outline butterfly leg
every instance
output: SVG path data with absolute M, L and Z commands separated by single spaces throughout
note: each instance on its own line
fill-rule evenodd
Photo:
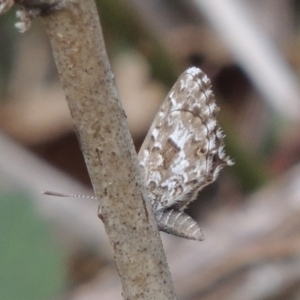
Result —
M 100 220 L 102 220 L 103 219 L 102 210 L 100 205 L 98 205 L 98 210 L 97 214 Z

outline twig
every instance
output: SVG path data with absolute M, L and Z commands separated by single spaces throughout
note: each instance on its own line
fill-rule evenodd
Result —
M 106 52 L 95 4 L 93 0 L 83 1 L 76 0 L 59 2 L 53 1 L 24 0 L 15 2 L 22 6 L 26 22 L 38 13 L 42 16 L 51 42 L 55 59 L 66 96 L 96 196 L 101 200 L 101 214 L 104 225 L 111 244 L 114 250 L 115 258 L 123 289 L 123 298 L 128 299 L 175 299 L 171 278 L 156 225 L 142 180 L 139 175 L 138 161 L 128 128 L 125 114 L 119 100 Z M 21 29 L 27 28 L 28 22 L 25 27 L 21 25 Z M 51 2 L 51 7 L 44 6 Z

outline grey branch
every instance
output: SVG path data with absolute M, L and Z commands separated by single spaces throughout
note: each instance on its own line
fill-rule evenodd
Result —
M 75 127 L 96 196 L 100 200 L 102 219 L 114 253 L 119 275 L 122 282 L 124 299 L 176 299 L 170 275 L 155 221 L 139 171 L 138 160 L 128 128 L 126 117 L 117 93 L 114 79 L 107 56 L 95 3 L 91 0 L 84 1 L 76 0 L 59 2 L 30 0 L 22 0 L 15 3 L 22 5 L 21 10 L 29 19 L 38 15 L 42 16 L 49 36 L 58 70 L 67 100 L 74 122 Z

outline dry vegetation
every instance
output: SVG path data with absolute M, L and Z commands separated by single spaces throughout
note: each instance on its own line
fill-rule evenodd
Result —
M 241 7 L 234 27 L 227 23 L 226 17 L 232 13 L 229 0 L 227 7 L 221 7 L 225 19 L 215 13 L 221 1 L 202 1 L 201 13 L 198 2 L 179 1 L 171 7 L 163 2 L 126 0 L 128 1 L 97 1 L 106 44 L 122 102 L 124 106 L 135 145 L 138 149 L 157 110 L 167 91 L 178 75 L 188 66 L 195 65 L 203 69 L 211 78 L 220 109 L 220 121 L 227 136 L 226 141 L 227 152 L 235 159 L 235 166 L 222 171 L 218 182 L 200 193 L 199 198 L 190 208 L 190 214 L 199 221 L 206 237 L 205 242 L 197 243 L 162 234 L 165 251 L 178 299 L 258 299 L 298 299 L 300 294 L 300 168 L 298 163 L 300 156 L 299 122 L 300 114 L 300 91 L 297 79 L 299 68 L 297 1 L 248 1 L 246 7 Z M 68 281 L 58 299 L 106 299 L 121 299 L 121 289 L 113 260 L 113 254 L 102 226 L 96 217 L 96 202 L 86 199 L 54 199 L 39 195 L 39 191 L 45 189 L 69 193 L 88 193 L 80 185 L 91 185 L 74 132 L 71 118 L 57 73 L 48 39 L 42 23 L 35 19 L 29 31 L 21 35 L 13 31 L 14 14 L 10 12 L 0 18 L 0 37 L 1 43 L 0 66 L 1 85 L 0 128 L 7 136 L 0 135 L 0 169 L 3 193 L 22 187 L 28 189 L 41 216 L 47 220 L 66 254 Z M 75 182 L 38 160 L 40 156 L 80 182 Z M 16 140 L 22 147 L 6 139 L 8 135 Z

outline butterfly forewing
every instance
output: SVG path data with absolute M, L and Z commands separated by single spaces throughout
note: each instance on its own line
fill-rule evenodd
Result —
M 196 197 L 198 192 L 206 185 L 214 181 L 223 165 L 232 165 L 231 160 L 225 156 L 223 149 L 223 135 L 216 121 L 216 115 L 218 108 L 215 102 L 215 98 L 210 88 L 211 84 L 209 79 L 200 69 L 193 67 L 183 73 L 168 94 L 151 126 L 139 153 L 140 164 L 143 168 L 145 184 L 148 190 L 154 212 L 163 211 L 171 207 L 181 211 Z

